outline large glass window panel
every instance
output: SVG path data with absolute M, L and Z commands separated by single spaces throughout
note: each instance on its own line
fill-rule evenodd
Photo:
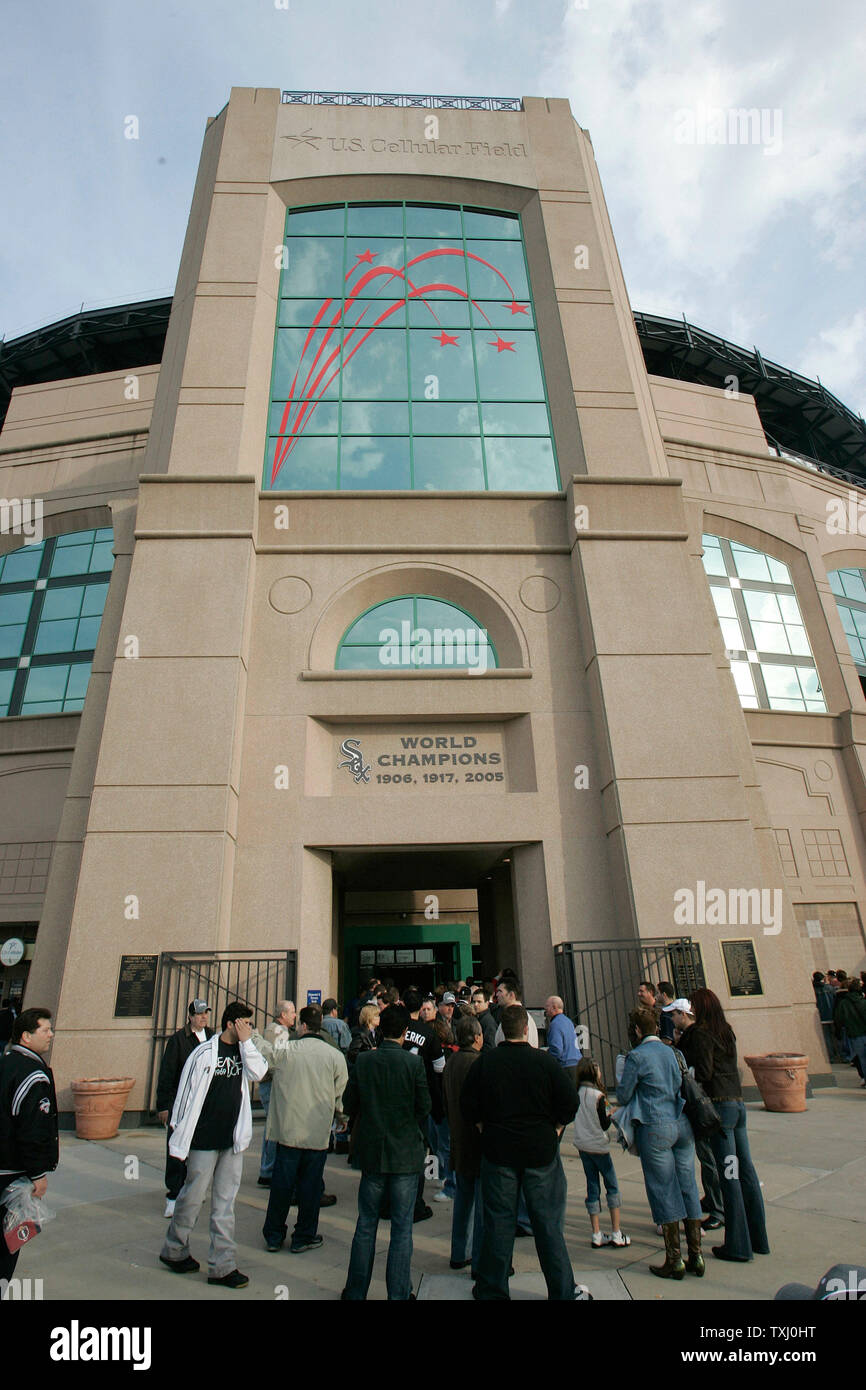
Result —
M 544 401 L 544 389 L 535 334 L 520 331 L 500 334 L 493 331 L 486 335 L 476 331 L 474 337 L 478 374 L 479 390 L 482 400 Z
M 25 625 L 5 625 L 0 628 L 0 658 L 12 658 L 20 655 L 26 629 Z
M 802 625 L 803 622 L 798 603 L 795 596 L 784 594 L 777 594 L 777 599 L 783 620 L 787 623 Z
M 68 709 L 70 700 L 84 700 L 91 671 L 91 662 L 73 664 L 69 669 L 69 677 L 66 690 L 66 706 Z
M 359 345 L 351 340 L 345 351 L 342 378 L 342 394 L 344 400 L 370 399 L 407 399 L 406 337 L 403 331 L 382 329 Z
M 305 328 L 281 329 L 277 331 L 274 369 L 273 400 L 287 400 L 294 382 L 293 399 L 311 396 L 337 400 L 339 393 L 339 372 L 341 329 L 330 324 L 328 328 L 315 329 L 311 337 Z
M 287 263 L 282 273 L 280 291 L 282 297 L 331 297 L 342 298 L 344 278 L 344 244 L 342 239 L 289 240 L 286 244 Z
M 393 297 L 400 291 L 403 284 L 402 272 L 405 259 L 404 241 L 401 233 L 396 237 L 349 237 L 346 242 L 345 272 L 346 276 L 346 296 L 356 292 L 368 297 L 382 295 Z M 390 274 L 381 274 L 382 270 L 401 271 L 401 276 L 397 278 Z M 358 286 L 366 279 L 367 283 L 361 290 Z
M 92 530 L 78 531 L 66 533 L 56 538 L 56 545 L 57 549 L 63 549 L 72 546 L 91 544 L 96 540 L 96 531 Z M 110 536 L 102 538 L 110 540 Z
M 408 490 L 411 486 L 409 439 L 397 437 L 364 438 L 360 437 L 344 437 L 341 443 L 340 460 L 340 483 L 342 489 L 389 490 Z
M 446 400 L 476 400 L 475 371 L 469 334 L 459 335 L 456 343 L 441 343 L 441 335 L 421 330 L 409 330 L 412 396 L 414 400 Z
M 363 615 L 347 629 L 342 640 L 344 644 L 367 645 L 376 644 L 383 640 L 381 633 L 388 628 L 399 629 L 404 620 L 414 625 L 414 609 L 412 596 L 405 596 L 376 606 Z
M 483 402 L 482 407 L 482 421 L 484 434 L 490 434 L 514 436 L 549 435 L 549 423 L 546 406 L 542 404 L 534 405 L 515 404 L 502 402 Z
M 347 236 L 373 235 L 393 237 L 401 236 L 403 231 L 403 210 L 401 204 L 376 204 L 365 206 L 348 206 Z
M 89 544 L 82 546 L 70 546 L 66 548 L 58 547 L 55 551 L 50 568 L 51 577 L 88 573 L 93 547 Z
M 63 701 L 45 702 L 31 702 L 25 700 L 22 706 L 21 713 L 25 715 L 32 715 L 48 713 L 57 713 L 62 712 L 66 707 Z
M 5 625 L 17 623 L 26 623 L 30 610 L 32 599 L 32 591 L 0 595 L 0 625 Z
M 64 618 L 78 618 L 85 592 L 84 586 L 71 586 L 47 590 L 44 595 L 40 621 L 44 622 Z M 102 588 L 107 586 L 98 586 Z
M 107 571 L 113 567 L 113 542 L 99 543 L 94 545 L 89 564 L 89 573 L 97 573 Z
M 423 297 L 409 299 L 409 327 L 426 329 L 433 333 L 438 334 L 444 329 L 450 332 L 456 329 L 469 329 L 470 311 L 468 301 L 454 297 L 432 299 L 426 302 Z
M 464 643 L 471 642 L 478 646 L 493 648 L 486 630 L 469 615 L 455 606 L 444 601 L 428 597 L 419 596 L 416 601 L 416 618 L 418 628 L 431 633 L 437 631 L 454 633 L 463 638 Z
M 345 207 L 341 205 L 290 212 L 287 223 L 289 236 L 313 236 L 317 237 L 330 236 L 343 236 L 345 223 Z
M 757 651 L 778 654 L 790 655 L 790 648 L 783 625 L 759 622 L 751 623 Z
M 20 548 L 7 554 L 0 562 L 0 582 L 7 583 L 20 582 L 37 578 L 43 554 L 43 545 L 39 544 Z
M 489 489 L 496 491 L 549 491 L 558 490 L 559 486 L 551 441 L 547 439 L 508 439 L 487 437 L 485 441 L 485 451 Z
M 463 215 L 464 234 L 466 238 L 491 238 L 520 240 L 520 226 L 518 218 L 514 216 L 464 208 Z
M 855 568 L 838 572 L 841 578 L 844 592 L 847 597 L 862 602 L 866 602 L 866 584 L 864 584 L 863 572 Z M 833 577 L 831 572 L 831 582 Z
M 505 300 L 479 300 L 474 294 L 471 309 L 473 326 L 480 331 L 486 328 L 506 329 L 519 328 L 527 329 L 535 326 L 534 317 L 531 302 L 527 299 L 510 302 L 507 295 Z
M 791 625 L 786 626 L 786 632 L 792 654 L 796 655 L 811 656 L 812 655 L 807 636 L 804 628 L 799 626 Z
M 522 245 L 518 242 L 466 241 L 470 288 L 473 299 L 507 301 L 528 299 L 529 291 Z
M 747 651 L 747 644 L 743 636 L 739 621 L 735 618 L 720 617 L 719 620 L 726 649 L 736 651 Z
M 781 613 L 775 594 L 750 590 L 744 590 L 743 595 L 746 607 L 750 620 L 758 620 L 777 623 L 781 622 Z
M 752 672 L 748 662 L 739 662 L 733 661 L 731 665 L 731 669 L 737 690 L 744 707 L 757 708 L 758 704 Z
M 413 442 L 415 487 L 424 490 L 463 491 L 483 491 L 485 486 L 480 440 L 469 438 L 431 438 L 418 437 Z
M 24 695 L 24 704 L 36 701 L 62 701 L 70 669 L 68 665 L 31 667 L 29 670 Z
M 334 490 L 337 486 L 337 464 L 338 440 L 328 438 L 303 438 L 298 440 L 281 464 L 273 485 L 276 490 Z M 270 481 L 277 440 L 270 440 L 267 455 L 267 476 Z
M 341 412 L 341 431 L 343 436 L 352 435 L 409 435 L 409 408 L 407 403 L 348 402 L 344 401 Z
M 446 298 L 458 291 L 458 296 L 467 294 L 466 262 L 461 244 L 442 239 L 408 238 L 406 245 L 406 273 L 413 286 L 419 290 L 424 290 L 425 297 L 432 299 Z
M 320 312 L 322 308 L 323 300 L 319 298 L 295 299 L 284 298 L 279 301 L 277 327 L 311 326 L 318 319 L 321 324 Z M 332 304 L 325 312 L 327 322 L 336 310 Z
M 703 562 L 705 570 L 709 575 L 726 576 L 726 568 L 720 545 L 715 538 L 705 535 L 702 538 L 703 552 Z
M 295 419 L 299 419 L 299 429 L 302 436 L 323 435 L 337 435 L 339 431 L 339 407 L 337 403 L 298 400 L 292 404 L 286 417 L 286 401 L 276 402 L 270 407 L 268 428 L 271 435 L 279 435 L 285 417 L 284 433 L 290 436 Z
M 365 646 L 344 646 L 340 649 L 335 666 L 336 670 L 365 670 L 376 669 L 382 666 L 381 658 L 382 648 L 379 644 Z
M 75 644 L 75 637 L 78 624 L 76 619 L 40 622 L 34 645 L 34 653 L 43 654 L 73 651 Z
M 770 583 L 771 577 L 767 561 L 768 557 L 762 553 L 735 543 L 731 543 L 731 549 L 734 559 L 737 575 L 741 578 Z
M 412 426 L 414 435 L 477 435 L 480 429 L 478 405 L 474 402 L 458 404 L 440 402 L 412 402 Z
M 761 667 L 763 677 L 772 708 L 772 701 L 776 698 L 798 699 L 802 698 L 796 667 L 763 663 Z
M 13 669 L 12 670 L 0 671 L 0 715 L 5 715 L 8 711 L 8 706 L 16 673 Z
M 861 636 L 866 636 L 866 612 L 858 609 L 851 609 L 856 629 Z
M 74 651 L 95 650 L 101 622 L 101 617 L 82 618 L 79 622 L 74 644 Z
M 733 594 L 730 589 L 714 585 L 711 589 L 711 595 L 719 618 L 733 618 L 737 617 Z
M 460 209 L 456 207 L 435 207 L 420 205 L 406 204 L 406 233 L 408 237 L 444 238 L 458 243 L 462 237 Z
M 351 304 L 347 302 L 344 314 L 346 327 L 345 340 L 350 348 L 370 329 L 375 331 L 379 328 L 406 328 L 406 303 L 404 299 L 395 299 L 389 290 L 382 297 L 370 298 L 357 298 Z
M 844 630 L 849 634 L 857 635 L 857 625 L 855 621 L 853 610 L 847 606 L 839 605 L 839 611 Z

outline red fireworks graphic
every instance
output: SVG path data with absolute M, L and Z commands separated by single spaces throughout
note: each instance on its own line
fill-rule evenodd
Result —
M 481 306 L 463 290 L 450 282 L 437 281 L 417 286 L 409 276 L 410 268 L 434 258 L 453 256 L 477 262 L 491 270 L 502 282 L 510 295 L 509 307 L 512 315 L 529 313 L 527 307 L 518 303 L 510 283 L 500 270 L 482 257 L 457 247 L 442 247 L 420 253 L 399 269 L 372 265 L 376 254 L 368 249 L 356 255 L 356 263 L 344 277 L 347 283 L 363 265 L 370 267 L 355 281 L 345 299 L 328 321 L 328 311 L 334 303 L 333 297 L 325 299 L 307 332 L 281 419 L 270 482 L 272 488 L 283 464 L 309 424 L 315 410 L 333 381 L 369 338 L 391 315 L 405 308 L 409 301 L 421 302 L 441 329 L 432 339 L 442 347 L 458 345 L 458 335 L 445 332 L 434 309 L 424 296 L 432 294 L 451 294 L 473 305 L 492 329 L 489 318 Z M 403 298 L 390 304 L 366 327 L 362 323 L 369 311 L 378 307 L 373 300 L 366 302 L 354 322 L 348 324 L 348 316 L 364 288 L 384 276 L 379 293 L 397 279 L 402 282 Z M 325 331 L 314 355 L 309 359 L 304 380 L 298 383 L 316 330 L 323 327 Z M 499 333 L 488 345 L 497 347 L 497 356 L 504 351 L 516 352 L 515 341 L 505 341 Z M 341 358 L 341 352 L 360 329 L 360 335 L 350 351 Z M 328 347 L 336 331 L 336 346 Z M 338 329 L 345 327 L 341 345 Z

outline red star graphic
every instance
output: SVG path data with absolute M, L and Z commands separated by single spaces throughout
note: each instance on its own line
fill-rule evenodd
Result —
M 433 340 L 438 342 L 441 346 L 458 344 L 458 339 L 456 335 L 449 335 L 443 329 L 439 336 L 433 335 Z
M 528 314 L 528 308 L 519 304 L 514 300 L 509 307 L 512 315 L 519 314 Z
M 374 256 L 380 253 L 373 253 L 367 248 L 363 253 L 356 253 L 356 263 L 367 263 L 372 264 Z
M 514 352 L 515 348 L 514 342 L 508 342 L 504 340 L 498 335 L 496 340 L 488 343 L 488 345 L 497 347 L 497 353 L 507 350 Z

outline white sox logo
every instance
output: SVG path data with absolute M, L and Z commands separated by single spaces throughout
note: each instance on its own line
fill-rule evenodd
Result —
M 31 1232 L 30 1228 L 27 1224 L 23 1224 L 16 1232 L 16 1238 L 21 1246 L 31 1238 Z
M 48 1098 L 45 1098 L 39 1102 L 39 1109 L 42 1113 L 46 1114 L 50 1114 L 50 1102 Z
M 344 760 L 338 764 L 338 768 L 347 767 L 353 776 L 355 783 L 358 784 L 362 781 L 369 784 L 370 778 L 370 764 L 365 764 L 360 748 L 360 740 L 356 738 L 351 738 L 343 741 L 340 750 L 344 756 Z

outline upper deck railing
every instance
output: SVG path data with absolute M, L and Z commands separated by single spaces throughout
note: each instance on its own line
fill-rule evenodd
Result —
M 327 106 L 481 110 L 500 112 L 518 112 L 523 109 L 521 98 L 408 94 L 295 91 L 283 90 L 281 96 L 282 104 L 291 104 Z

